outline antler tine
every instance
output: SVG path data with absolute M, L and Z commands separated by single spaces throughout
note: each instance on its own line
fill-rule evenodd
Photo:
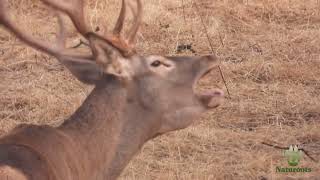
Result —
M 6 2 L 3 0 L 1 0 L 0 3 L 0 24 L 4 25 L 5 29 L 6 28 L 18 37 L 19 39 L 28 44 L 32 47 L 36 49 L 40 50 L 54 56 L 56 56 L 59 54 L 59 50 L 57 47 L 53 46 L 50 44 L 40 40 L 34 38 L 34 37 L 20 29 L 17 25 L 13 23 L 13 21 L 10 17 L 5 9 L 5 6 L 7 6 Z
M 40 0 L 42 1 L 48 5 L 67 14 L 71 19 L 76 28 L 79 32 L 81 34 L 85 37 L 86 37 L 88 32 L 89 32 L 88 28 L 85 22 L 84 13 L 84 4 L 83 0 Z
M 59 28 L 59 32 L 57 36 L 57 44 L 58 48 L 63 49 L 65 49 L 66 45 L 67 34 L 66 30 L 66 26 L 65 21 L 62 16 L 61 12 L 56 12 L 56 15 L 58 19 Z
M 142 5 L 141 0 L 136 0 L 137 4 L 137 10 L 135 13 L 133 10 L 134 18 L 134 23 L 130 29 L 128 37 L 128 42 L 129 44 L 133 44 L 135 42 L 135 38 L 138 30 L 141 24 L 142 18 Z
M 15 35 L 22 41 L 32 47 L 55 57 L 60 61 L 59 57 L 62 56 L 71 58 L 82 59 L 92 59 L 92 54 L 82 54 L 71 52 L 67 52 L 64 46 L 66 38 L 65 26 L 63 20 L 58 18 L 59 22 L 60 28 L 60 33 L 57 37 L 57 41 L 55 45 L 52 45 L 52 43 L 41 40 L 38 39 L 34 37 L 29 33 L 19 27 L 19 25 L 15 24 L 13 19 L 11 18 L 9 13 L 7 9 L 6 9 L 8 5 L 7 4 L 5 0 L 0 0 L 0 25 L 2 24 L 7 30 Z
M 119 16 L 117 20 L 116 24 L 113 30 L 113 34 L 116 36 L 120 36 L 120 34 L 123 28 L 125 18 L 126 14 L 126 1 L 124 0 L 122 0 L 122 5 Z

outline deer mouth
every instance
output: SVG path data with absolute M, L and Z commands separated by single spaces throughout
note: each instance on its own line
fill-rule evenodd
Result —
M 224 98 L 224 94 L 222 90 L 218 89 L 211 89 L 213 90 L 208 90 L 200 92 L 197 92 L 196 95 L 202 104 L 207 108 L 215 108 L 219 106 L 222 102 Z
M 203 106 L 210 109 L 218 107 L 222 102 L 224 98 L 224 93 L 222 90 L 218 89 L 209 89 L 205 90 L 194 90 L 195 94 L 197 98 Z M 203 72 L 201 72 L 196 81 L 195 84 L 198 84 L 199 81 L 209 74 L 213 68 L 212 66 L 211 68 L 209 68 Z

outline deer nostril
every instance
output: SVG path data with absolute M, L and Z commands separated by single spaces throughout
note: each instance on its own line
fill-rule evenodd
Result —
M 212 61 L 217 61 L 217 57 L 214 55 L 206 55 L 208 56 L 204 56 L 207 60 Z
M 206 67 L 212 68 L 213 67 L 220 64 L 220 62 L 216 56 L 214 55 L 205 55 L 207 56 L 202 56 L 201 59 L 201 64 L 202 64 Z
M 219 96 L 224 96 L 224 92 L 220 90 L 216 90 L 214 93 L 214 95 Z

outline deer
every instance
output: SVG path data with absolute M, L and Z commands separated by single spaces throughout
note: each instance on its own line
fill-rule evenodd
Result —
M 138 0 L 131 1 L 123 0 L 118 18 L 112 32 L 99 34 L 90 30 L 86 22 L 84 10 L 85 4 L 84 0 L 40 0 L 53 11 L 57 18 L 58 28 L 54 42 L 39 40 L 15 23 L 12 19 L 6 0 L 0 0 L 0 25 L 30 47 L 54 57 L 80 82 L 95 86 L 77 110 L 59 126 L 23 124 L 19 125 L 4 136 L 0 138 L 0 179 L 17 180 L 94 180 L 117 179 L 130 161 L 147 141 L 166 133 L 186 128 L 199 119 L 204 113 L 217 107 L 221 104 L 225 96 L 221 89 L 202 91 L 196 91 L 197 82 L 218 66 L 220 62 L 215 55 L 191 56 L 172 56 L 150 55 L 143 56 L 138 53 L 134 45 L 136 41 L 136 35 L 142 23 L 142 2 Z M 77 32 L 88 42 L 87 51 L 72 50 L 66 47 L 67 35 L 65 18 L 70 18 Z M 122 33 L 128 7 L 132 12 L 133 22 L 129 29 L 128 33 Z

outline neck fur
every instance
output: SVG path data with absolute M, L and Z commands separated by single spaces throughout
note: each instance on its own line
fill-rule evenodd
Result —
M 153 132 L 157 126 L 156 121 L 152 120 L 155 117 L 149 112 L 139 105 L 138 101 L 131 100 L 135 98 L 128 97 L 127 89 L 123 87 L 121 83 L 114 79 L 107 79 L 111 82 L 103 83 L 104 87 L 97 86 L 91 93 L 78 110 L 66 121 L 58 128 L 79 144 L 79 148 L 83 149 L 83 165 L 90 169 L 92 173 L 91 177 L 96 177 L 96 179 L 114 179 L 119 176 L 121 172 L 140 148 L 146 141 L 154 136 Z

